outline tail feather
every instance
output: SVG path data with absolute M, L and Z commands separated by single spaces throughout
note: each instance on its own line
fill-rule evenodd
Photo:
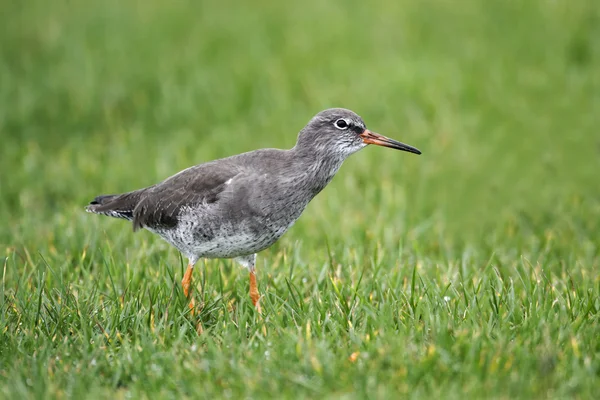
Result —
M 101 195 L 96 197 L 88 204 L 93 205 L 101 205 L 111 201 L 120 195 Z
M 140 191 L 114 195 L 101 195 L 94 198 L 86 208 L 87 212 L 109 216 L 111 217 L 129 220 L 133 220 L 133 212 L 140 199 Z

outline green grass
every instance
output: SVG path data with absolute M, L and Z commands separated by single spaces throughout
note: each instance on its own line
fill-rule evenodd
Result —
M 600 388 L 600 71 L 600 8 L 594 0 L 389 1 L 203 2 L 31 0 L 0 3 L 0 250 L 0 398 L 393 398 L 593 398 Z M 330 185 L 309 206 L 300 220 L 275 246 L 259 255 L 258 270 L 264 315 L 258 316 L 249 301 L 247 273 L 229 260 L 201 261 L 195 275 L 197 301 L 205 304 L 200 315 L 190 316 L 179 285 L 185 264 L 176 251 L 148 232 L 132 233 L 128 223 L 85 213 L 83 206 L 96 195 L 148 186 L 190 165 L 262 147 L 292 147 L 298 131 L 317 111 L 332 106 L 351 108 L 363 116 L 369 128 L 422 149 L 422 157 L 371 146 L 348 160 Z M 205 333 L 196 334 L 196 323 L 201 322 Z

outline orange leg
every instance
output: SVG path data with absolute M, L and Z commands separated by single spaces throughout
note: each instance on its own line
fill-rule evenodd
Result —
M 189 298 L 190 294 L 190 289 L 192 281 L 193 269 L 193 265 L 189 263 L 186 271 L 182 280 L 182 285 L 183 291 L 185 296 Z M 192 298 L 189 303 L 189 307 L 192 311 L 194 310 L 195 302 L 193 298 Z
M 189 292 L 192 281 L 193 269 L 193 265 L 189 264 L 182 280 L 182 286 L 184 294 L 187 298 L 189 296 Z
M 256 308 L 259 313 L 261 313 L 261 308 L 259 303 L 260 295 L 257 285 L 255 272 L 254 271 L 250 271 L 250 291 L 249 291 L 251 299 L 253 304 Z

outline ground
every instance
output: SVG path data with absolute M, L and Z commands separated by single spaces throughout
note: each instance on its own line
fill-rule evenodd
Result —
M 0 397 L 7 398 L 357 398 L 592 398 L 600 387 L 600 184 L 600 8 L 593 0 L 388 1 L 202 2 L 35 0 L 2 3 L 0 17 L 0 251 Z M 134 233 L 127 222 L 85 213 L 83 208 L 92 197 L 148 186 L 190 165 L 262 147 L 292 147 L 298 132 L 313 115 L 327 107 L 347 107 L 361 114 L 370 129 L 421 148 L 421 156 L 371 146 L 348 159 L 333 181 L 309 206 L 296 225 L 272 248 L 259 254 L 257 267 L 263 315 L 257 315 L 248 297 L 248 274 L 230 260 L 211 260 L 197 264 L 195 297 L 202 310 L 191 316 L 179 284 L 186 265 L 176 251 L 149 232 Z

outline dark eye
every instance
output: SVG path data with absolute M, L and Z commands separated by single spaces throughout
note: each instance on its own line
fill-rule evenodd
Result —
M 335 127 L 339 129 L 343 130 L 347 129 L 349 125 L 347 121 L 344 119 L 338 119 L 335 123 Z

